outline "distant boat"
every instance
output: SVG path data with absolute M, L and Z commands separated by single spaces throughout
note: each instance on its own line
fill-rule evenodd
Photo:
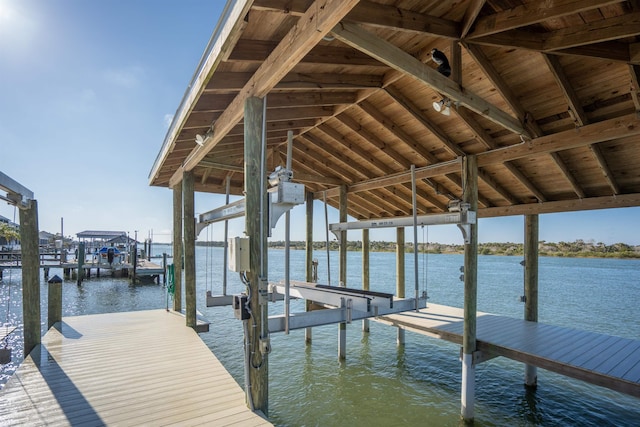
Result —
M 125 253 L 120 251 L 118 248 L 112 246 L 107 248 L 106 246 L 101 248 L 98 252 L 98 257 L 97 261 L 99 266 L 107 268 L 113 268 L 120 267 L 124 263 L 125 259 Z

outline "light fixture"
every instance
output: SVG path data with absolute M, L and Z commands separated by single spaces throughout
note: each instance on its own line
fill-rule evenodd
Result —
M 205 136 L 204 138 L 201 134 L 197 134 L 195 138 L 195 141 L 197 145 L 202 146 L 204 145 Z
M 441 99 L 441 100 L 432 104 L 434 110 L 446 116 L 450 116 L 450 101 L 447 99 Z

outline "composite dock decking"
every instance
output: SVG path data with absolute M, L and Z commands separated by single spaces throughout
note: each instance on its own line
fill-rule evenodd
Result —
M 53 328 L 43 336 L 42 342 L 22 364 L 0 393 L 0 425 L 120 425 L 168 425 L 265 426 L 271 424 L 247 408 L 243 391 L 193 330 L 185 326 L 183 317 L 164 310 L 145 311 L 68 317 L 63 318 L 61 331 Z
M 640 398 L 640 340 L 635 340 L 522 320 L 509 317 L 477 312 L 477 349 L 488 356 L 502 356 L 631 395 Z M 378 320 L 420 333 L 435 336 L 458 344 L 462 343 L 464 309 L 429 303 L 427 309 L 382 316 Z

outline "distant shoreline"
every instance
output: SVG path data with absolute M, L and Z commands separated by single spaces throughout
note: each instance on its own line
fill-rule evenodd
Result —
M 540 241 L 539 246 L 539 256 L 558 257 L 640 259 L 640 245 L 636 246 L 620 243 L 609 245 L 600 242 L 596 243 L 578 240 L 574 242 L 559 242 L 559 243 Z M 522 243 L 511 243 L 479 243 L 478 248 L 479 255 L 524 256 L 524 247 Z M 464 254 L 464 245 L 432 243 L 424 244 L 418 243 L 418 251 L 433 254 Z M 396 252 L 396 242 L 370 241 L 370 252 Z M 347 251 L 362 251 L 362 241 L 350 241 L 347 245 Z M 304 250 L 306 246 L 305 241 L 290 241 L 290 249 Z M 223 241 L 213 241 L 211 242 L 196 242 L 197 246 L 223 247 Z M 285 241 L 272 241 L 268 243 L 270 249 L 284 249 Z M 313 242 L 314 250 L 326 250 L 325 242 L 317 242 Z M 405 253 L 413 253 L 413 244 L 409 241 L 405 246 Z M 339 246 L 335 240 L 329 243 L 329 250 L 338 250 Z

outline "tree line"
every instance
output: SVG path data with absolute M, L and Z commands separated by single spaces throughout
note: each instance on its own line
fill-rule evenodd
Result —
M 587 241 L 580 239 L 573 242 L 553 242 L 539 241 L 539 256 L 574 257 L 628 258 L 640 258 L 640 246 L 635 246 L 623 243 L 618 243 L 607 245 L 601 242 Z M 478 254 L 485 255 L 524 256 L 524 247 L 522 243 L 479 243 L 478 248 Z M 433 243 L 419 243 L 417 248 L 420 253 L 441 254 L 464 254 L 464 245 Z M 396 252 L 396 243 L 384 241 L 370 241 L 370 252 Z M 347 251 L 362 251 L 362 241 L 348 241 L 347 246 Z M 290 241 L 290 248 L 294 250 L 303 250 L 307 247 L 305 241 Z M 268 241 L 269 248 L 276 249 L 282 249 L 286 246 L 284 241 Z M 211 242 L 197 242 L 197 245 L 219 247 L 225 246 L 221 240 Z M 313 250 L 326 250 L 326 242 L 317 241 L 313 243 Z M 339 248 L 338 241 L 330 241 L 328 249 L 336 252 Z M 406 253 L 413 253 L 414 247 L 413 242 L 407 242 L 404 249 Z

